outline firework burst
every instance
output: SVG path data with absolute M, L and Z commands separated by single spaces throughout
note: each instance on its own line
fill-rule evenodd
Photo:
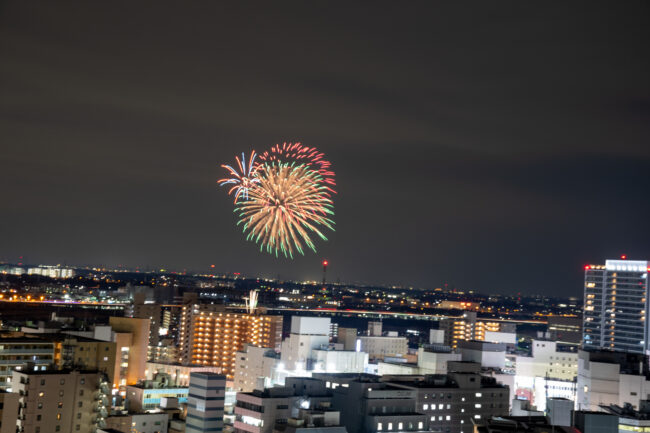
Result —
M 323 183 L 325 183 L 329 192 L 336 193 L 332 188 L 336 185 L 335 180 L 335 174 L 331 169 L 331 162 L 325 159 L 325 154 L 312 147 L 303 146 L 300 142 L 292 143 L 285 142 L 281 145 L 277 144 L 268 151 L 263 152 L 260 156 L 260 160 L 266 162 L 271 162 L 276 161 L 288 163 L 294 162 L 306 165 L 313 170 L 317 171 L 321 177 Z
M 231 177 L 218 180 L 220 186 L 232 185 L 228 192 L 229 195 L 234 193 L 234 202 L 237 203 L 240 197 L 247 199 L 249 189 L 258 182 L 256 175 L 259 165 L 255 161 L 257 155 L 253 149 L 247 166 L 245 155 L 242 151 L 241 161 L 237 156 L 236 158 L 238 170 L 229 165 L 222 165 L 222 167 L 229 171 Z
M 238 225 L 242 225 L 247 239 L 259 244 L 261 249 L 276 255 L 280 253 L 293 258 L 294 251 L 304 255 L 304 246 L 316 251 L 312 238 L 314 236 L 327 240 L 323 232 L 324 228 L 334 230 L 334 222 L 331 218 L 334 214 L 332 201 L 329 193 L 330 189 L 324 182 L 323 176 L 307 164 L 291 163 L 274 161 L 263 164 L 256 171 L 255 176 L 257 181 L 248 188 L 248 199 L 238 201 L 235 210 L 239 216 Z

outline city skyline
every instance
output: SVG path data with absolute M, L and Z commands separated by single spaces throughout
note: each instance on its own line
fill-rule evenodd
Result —
M 206 269 L 213 263 L 219 271 L 297 280 L 320 280 L 322 259 L 329 260 L 328 280 L 434 288 L 443 284 L 486 292 L 581 296 L 584 265 L 626 255 L 644 261 L 650 256 L 647 199 L 650 126 L 650 59 L 640 54 L 650 34 L 645 3 L 544 6 L 532 11 L 520 4 L 503 10 L 480 2 L 469 9 L 445 3 L 419 7 L 377 2 L 372 8 L 351 5 L 342 13 L 334 8 L 270 6 L 213 5 L 197 8 L 160 3 L 154 8 L 131 4 L 29 5 L 4 3 L 1 22 L 0 119 L 0 181 L 5 187 L 0 206 L 0 260 L 13 261 L 22 255 L 34 263 L 95 263 Z M 255 245 L 244 240 L 229 202 L 216 183 L 223 175 L 221 165 L 243 151 L 260 150 L 285 141 L 300 141 L 326 153 L 337 175 L 336 230 L 314 253 L 288 260 L 261 255 Z

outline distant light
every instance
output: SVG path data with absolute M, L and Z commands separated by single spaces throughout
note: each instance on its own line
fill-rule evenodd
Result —
M 627 255 L 621 255 L 621 259 L 623 260 L 627 259 Z
M 209 266 L 212 268 L 215 268 L 215 265 L 213 264 Z
M 585 265 L 584 269 L 586 270 L 590 269 L 590 266 L 589 265 Z
M 327 266 L 328 265 L 328 261 L 326 260 L 325 260 L 322 262 L 323 266 Z

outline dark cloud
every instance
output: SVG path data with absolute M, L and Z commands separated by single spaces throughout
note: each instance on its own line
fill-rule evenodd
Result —
M 523 3 L 416 3 L 315 4 L 118 2 L 4 2 L 0 11 L 0 183 L 3 187 L 0 257 L 24 255 L 37 262 L 118 263 L 198 269 L 214 262 L 220 270 L 294 278 L 318 278 L 320 256 L 331 259 L 331 275 L 343 280 L 437 286 L 445 282 L 486 291 L 580 294 L 580 267 L 586 261 L 598 261 L 625 252 L 632 257 L 649 257 L 646 192 L 648 188 L 650 75 L 648 5 L 643 2 L 588 2 L 530 7 Z M 236 153 L 286 140 L 299 140 L 323 149 L 334 163 L 338 178 L 337 230 L 316 253 L 289 262 L 262 255 L 238 231 L 228 197 L 216 187 L 221 163 L 232 161 Z

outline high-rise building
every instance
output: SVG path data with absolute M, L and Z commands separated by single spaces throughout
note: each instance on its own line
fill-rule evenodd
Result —
M 181 327 L 180 362 L 184 364 L 205 365 L 221 367 L 221 372 L 231 378 L 234 374 L 237 351 L 242 350 L 245 343 L 271 348 L 275 350 L 280 350 L 282 331 L 282 316 L 275 316 L 228 313 L 223 310 L 223 306 L 208 304 L 196 304 L 192 300 L 184 303 L 181 320 Z
M 622 260 L 606 260 L 605 265 L 585 265 L 583 332 L 583 344 L 585 348 L 604 348 L 612 350 L 645 353 L 649 350 L 647 317 L 649 313 L 650 301 L 648 294 L 648 261 Z
M 226 377 L 218 374 L 203 372 L 193 372 L 190 376 L 190 381 L 186 422 L 186 433 L 196 433 L 219 432 L 223 431 L 223 423 L 225 392 Z
M 103 374 L 95 371 L 59 370 L 35 371 L 24 369 L 24 371 L 14 371 L 12 378 L 12 390 L 19 394 L 20 409 L 18 424 L 19 431 L 24 433 L 73 432 L 92 433 L 99 427 L 103 427 L 107 412 L 109 387 Z

